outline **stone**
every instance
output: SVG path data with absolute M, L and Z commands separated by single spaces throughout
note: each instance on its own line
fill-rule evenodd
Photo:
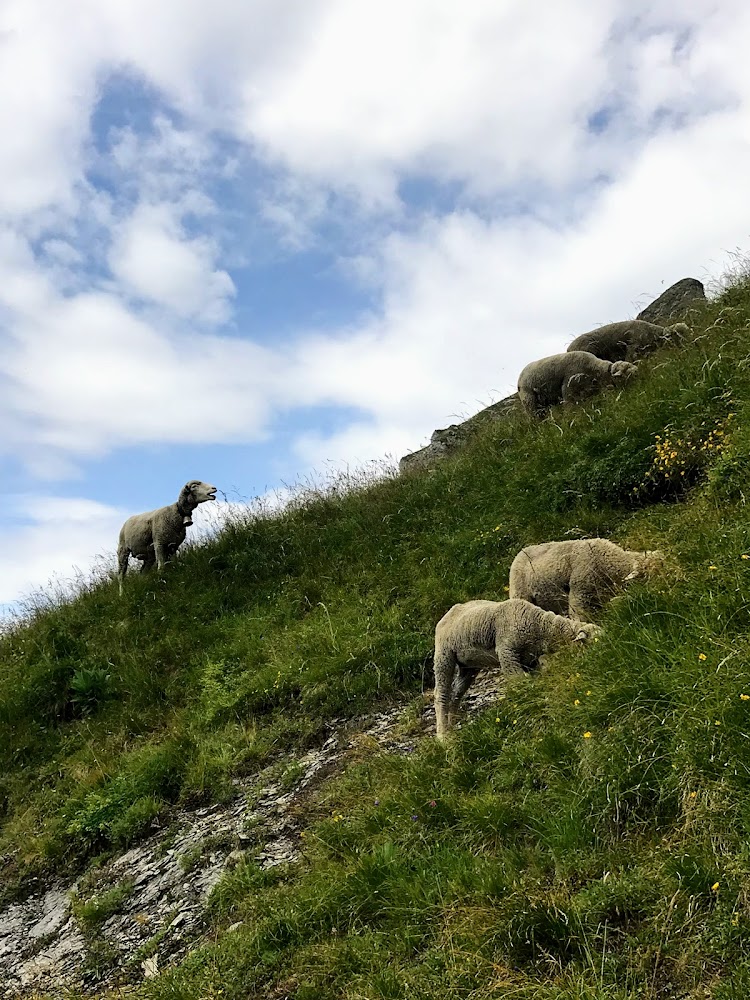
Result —
M 502 419 L 514 411 L 516 406 L 517 393 L 483 409 L 462 423 L 453 424 L 446 428 L 436 430 L 432 433 L 430 442 L 426 447 L 402 457 L 399 463 L 400 474 L 429 470 L 444 458 L 459 451 L 475 432 L 487 423 Z
M 698 279 L 690 278 L 683 278 L 670 286 L 638 314 L 636 319 L 645 321 L 663 326 L 668 326 L 683 319 L 690 307 L 706 300 L 704 286 Z
M 235 800 L 195 811 L 181 810 L 171 816 L 170 831 L 161 830 L 96 870 L 97 893 L 127 882 L 132 886 L 119 911 L 106 919 L 99 933 L 114 955 L 108 969 L 100 969 L 97 990 L 120 984 L 124 975 L 132 979 L 150 978 L 184 957 L 205 933 L 206 905 L 211 891 L 225 873 L 246 857 L 265 869 L 298 861 L 302 847 L 300 807 L 314 782 L 332 773 L 342 773 L 351 754 L 358 758 L 360 746 L 404 756 L 414 752 L 418 737 L 434 734 L 434 714 L 431 704 L 424 707 L 417 735 L 412 726 L 403 732 L 405 706 L 399 705 L 384 711 L 335 721 L 335 731 L 322 745 L 292 759 L 299 776 L 283 796 L 275 779 L 280 765 L 292 763 L 284 758 L 270 763 L 263 771 L 243 780 Z M 86 988 L 87 943 L 70 912 L 70 895 L 85 879 L 40 886 L 29 882 L 30 896 L 0 910 L 0 999 L 16 1000 L 34 993 L 59 995 L 59 989 L 80 990 Z M 464 716 L 497 699 L 497 680 L 487 670 L 464 699 Z M 158 934 L 159 954 L 135 962 L 139 949 Z M 187 853 L 208 842 L 213 846 L 198 856 L 187 874 L 180 861 Z M 237 851 L 235 843 L 248 841 L 243 829 L 250 819 L 253 823 L 252 841 L 258 851 Z M 237 921 L 230 929 L 236 931 L 242 923 Z
M 157 977 L 159 971 L 158 956 L 155 955 L 142 961 L 142 968 L 143 974 L 146 979 Z

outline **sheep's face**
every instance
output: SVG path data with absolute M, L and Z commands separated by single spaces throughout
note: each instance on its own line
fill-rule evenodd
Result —
M 593 641 L 597 641 L 602 634 L 602 628 L 594 623 L 577 622 L 578 631 L 573 641 L 577 643 L 584 644 Z
M 686 337 L 690 336 L 691 330 L 683 321 L 666 328 L 665 334 L 663 338 L 666 342 L 677 344 L 683 344 Z
M 216 500 L 216 496 L 217 488 L 214 486 L 201 481 L 191 481 L 187 486 L 188 491 L 195 505 L 212 500 Z
M 639 554 L 630 573 L 625 578 L 625 582 L 645 578 L 664 567 L 666 558 L 665 554 L 659 550 L 648 550 Z
M 613 363 L 610 370 L 610 374 L 614 384 L 626 381 L 636 373 L 638 367 L 634 364 L 626 361 L 618 361 Z

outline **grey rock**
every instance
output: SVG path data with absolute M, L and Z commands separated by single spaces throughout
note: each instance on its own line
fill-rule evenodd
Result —
M 483 409 L 462 423 L 453 424 L 446 428 L 436 430 L 432 433 L 430 442 L 426 447 L 402 457 L 399 463 L 399 470 L 401 474 L 423 471 L 433 468 L 438 462 L 460 450 L 477 431 L 488 423 L 503 419 L 515 410 L 518 397 L 514 394 Z
M 684 277 L 669 287 L 637 315 L 636 319 L 646 321 L 657 325 L 666 326 L 684 318 L 690 307 L 706 300 L 704 285 L 697 279 Z
M 345 770 L 352 753 L 359 759 L 362 743 L 373 751 L 406 755 L 413 752 L 420 738 L 434 734 L 434 710 L 427 702 L 418 722 L 400 706 L 350 719 L 339 718 L 330 723 L 331 734 L 322 745 L 292 759 L 279 758 L 257 775 L 242 779 L 233 802 L 175 814 L 169 832 L 163 829 L 82 879 L 40 888 L 21 903 L 11 904 L 0 912 L 0 999 L 17 1000 L 40 992 L 58 997 L 64 990 L 86 990 L 87 944 L 71 913 L 70 896 L 76 889 L 83 899 L 126 882 L 132 886 L 119 911 L 106 919 L 99 932 L 116 957 L 96 985 L 100 992 L 125 976 L 137 980 L 161 971 L 180 960 L 204 938 L 207 897 L 225 873 L 248 857 L 263 869 L 297 862 L 303 847 L 297 807 L 315 781 Z M 496 678 L 486 670 L 465 698 L 464 716 L 497 700 Z M 135 962 L 137 951 L 159 934 L 159 955 Z M 279 766 L 293 765 L 296 780 L 283 791 L 278 782 Z M 192 859 L 188 872 L 180 861 Z M 80 888 L 94 882 L 94 888 Z

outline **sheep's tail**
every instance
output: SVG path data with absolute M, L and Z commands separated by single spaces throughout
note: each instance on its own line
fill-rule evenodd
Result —
M 434 661 L 434 674 L 435 678 L 434 699 L 436 718 L 436 734 L 439 739 L 444 740 L 450 725 L 451 699 L 453 681 L 457 664 L 456 653 L 448 647 L 440 645 L 436 645 Z

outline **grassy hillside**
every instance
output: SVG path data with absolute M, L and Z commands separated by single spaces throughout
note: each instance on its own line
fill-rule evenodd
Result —
M 231 796 L 232 777 L 260 769 L 279 749 L 300 750 L 320 741 L 326 720 L 397 700 L 415 705 L 428 673 L 434 623 L 455 600 L 502 597 L 512 556 L 525 544 L 583 532 L 672 553 L 674 563 L 663 578 L 633 588 L 600 616 L 606 636 L 584 654 L 560 654 L 542 674 L 509 682 L 496 708 L 465 726 L 446 750 L 427 738 L 412 756 L 369 755 L 312 800 L 302 863 L 262 874 L 250 856 L 216 888 L 207 945 L 132 995 L 153 1000 L 240 1000 L 250 996 L 312 998 L 517 998 L 746 997 L 750 991 L 750 649 L 750 510 L 750 284 L 740 281 L 694 317 L 696 342 L 652 357 L 622 395 L 607 394 L 536 427 L 516 418 L 486 429 L 460 457 L 423 476 L 339 485 L 305 497 L 280 517 L 239 520 L 209 546 L 191 549 L 163 575 L 131 579 L 121 600 L 113 583 L 93 585 L 75 601 L 39 614 L 0 643 L 0 841 L 6 898 L 34 871 L 79 867 L 96 854 L 132 844 L 175 805 Z

